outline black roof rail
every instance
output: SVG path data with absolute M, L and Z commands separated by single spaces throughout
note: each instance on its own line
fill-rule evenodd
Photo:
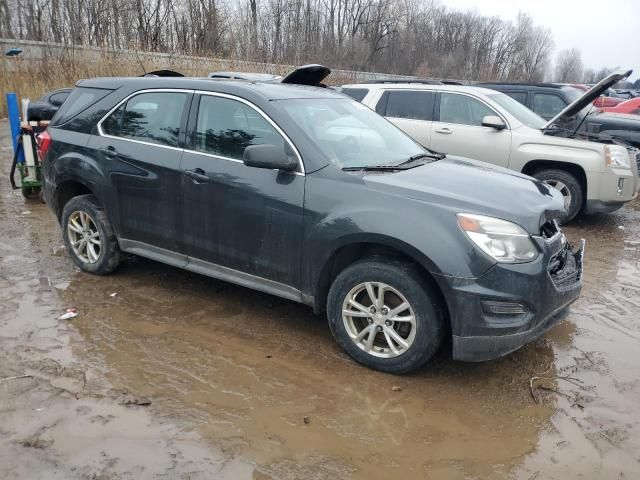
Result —
M 528 86 L 539 87 L 556 88 L 560 88 L 564 86 L 571 86 L 566 84 L 549 83 L 539 82 L 507 82 L 503 81 L 497 82 L 485 81 L 474 83 L 477 85 L 492 85 L 515 86 Z
M 444 83 L 440 80 L 430 79 L 421 79 L 417 78 L 415 79 L 401 79 L 375 80 L 362 82 L 360 83 L 383 84 L 392 83 L 413 84 L 418 84 L 437 85 L 441 85 Z
M 458 85 L 462 86 L 472 84 L 468 81 L 462 80 L 446 79 L 443 79 L 442 78 L 441 83 L 445 85 Z

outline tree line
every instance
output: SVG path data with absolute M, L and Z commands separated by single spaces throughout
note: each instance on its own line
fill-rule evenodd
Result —
M 178 53 L 288 64 L 321 63 L 337 68 L 470 80 L 509 80 L 542 81 L 549 71 L 554 43 L 550 30 L 534 24 L 530 16 L 522 12 L 514 22 L 481 15 L 476 11 L 461 11 L 450 9 L 436 0 L 52 0 L 0 0 L 0 37 L 45 41 L 74 45 L 87 45 L 109 48 Z M 574 66 L 564 78 L 573 77 L 578 69 Z

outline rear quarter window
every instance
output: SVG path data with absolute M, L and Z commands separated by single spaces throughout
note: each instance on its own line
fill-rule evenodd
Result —
M 76 87 L 69 95 L 60 108 L 52 120 L 52 126 L 61 125 L 67 122 L 113 91 L 113 90 L 83 87 Z

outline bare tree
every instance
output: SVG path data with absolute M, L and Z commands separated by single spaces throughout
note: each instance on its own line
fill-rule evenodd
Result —
M 575 48 L 566 50 L 562 50 L 557 57 L 555 71 L 555 81 L 562 83 L 575 83 L 582 80 L 583 70 L 583 65 L 580 51 Z
M 245 59 L 289 64 L 322 63 L 338 68 L 375 70 L 396 73 L 483 80 L 501 79 L 540 80 L 544 77 L 554 41 L 548 30 L 535 25 L 529 16 L 522 14 L 514 22 L 483 16 L 476 12 L 450 9 L 437 0 L 0 0 L 0 36 L 49 41 L 73 45 L 94 45 L 118 49 L 122 48 Z M 561 77 L 580 79 L 581 61 L 574 65 Z M 579 59 L 579 52 L 570 57 Z

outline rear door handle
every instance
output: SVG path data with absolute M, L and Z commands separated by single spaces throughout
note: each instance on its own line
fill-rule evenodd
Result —
M 101 148 L 100 151 L 106 156 L 112 158 L 113 158 L 119 155 L 118 154 L 117 150 L 112 146 L 106 146 L 108 147 Z
M 445 134 L 451 134 L 453 133 L 452 130 L 446 127 L 445 127 L 434 130 L 436 133 Z
M 199 168 L 191 170 L 185 170 L 185 175 L 192 179 L 193 183 L 207 183 L 209 180 L 209 176 L 205 172 L 205 171 Z

